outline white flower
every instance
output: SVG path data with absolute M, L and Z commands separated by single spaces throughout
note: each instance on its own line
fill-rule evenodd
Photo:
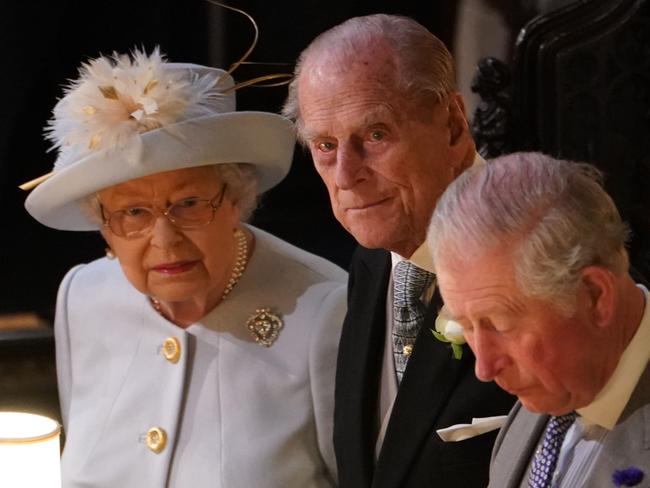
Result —
M 462 356 L 462 345 L 466 343 L 463 328 L 458 322 L 450 318 L 449 314 L 444 305 L 435 321 L 435 328 L 432 332 L 435 338 L 443 342 L 446 342 L 451 344 L 453 354 L 456 359 L 460 359 Z
M 453 343 L 461 345 L 466 343 L 462 326 L 456 321 L 450 318 L 444 305 L 435 321 L 435 329 L 447 339 Z

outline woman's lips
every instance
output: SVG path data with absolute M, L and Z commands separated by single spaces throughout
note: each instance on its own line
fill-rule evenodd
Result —
M 151 269 L 156 272 L 168 275 L 174 275 L 186 272 L 193 268 L 197 263 L 199 261 L 180 261 L 176 262 L 170 263 L 165 263 L 155 266 Z

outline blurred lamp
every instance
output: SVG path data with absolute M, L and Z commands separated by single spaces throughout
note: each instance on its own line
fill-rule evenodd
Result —
M 34 414 L 14 412 L 0 412 L 0 486 L 4 488 L 61 488 L 60 467 L 60 448 L 59 443 L 60 427 L 57 422 L 49 418 Z

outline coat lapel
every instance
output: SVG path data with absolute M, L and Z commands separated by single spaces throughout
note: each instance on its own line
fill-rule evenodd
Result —
M 640 378 L 633 393 L 615 427 L 608 435 L 603 446 L 603 449 L 594 468 L 586 481 L 585 486 L 600 486 L 603 480 L 609 481 L 615 471 L 624 469 L 633 466 L 646 474 L 640 486 L 647 486 L 646 480 L 650 472 L 650 363 Z
M 339 350 L 336 385 L 334 439 L 341 487 L 359 488 L 370 487 L 374 468 L 374 447 L 376 439 L 376 416 L 381 365 L 384 342 L 386 294 L 390 272 L 390 254 L 381 250 L 367 250 L 359 248 L 350 273 L 349 310 L 344 323 Z
M 499 488 L 519 488 L 522 484 L 527 473 L 530 462 L 548 421 L 549 415 L 534 414 L 528 411 L 518 402 L 510 413 L 507 421 L 497 439 L 490 469 L 490 487 Z
M 374 487 L 379 488 L 398 487 L 417 455 L 427 436 L 432 435 L 433 426 L 460 378 L 468 369 L 473 367 L 473 357 L 469 348 L 465 348 L 462 360 L 455 360 L 448 345 L 435 339 L 431 332 L 438 312 L 439 300 L 434 299 L 428 310 L 422 327 L 419 333 L 396 399 L 376 470 Z

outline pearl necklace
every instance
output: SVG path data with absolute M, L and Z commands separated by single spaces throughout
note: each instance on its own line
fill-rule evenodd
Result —
M 220 298 L 220 302 L 226 299 L 226 298 L 238 282 L 245 271 L 248 261 L 248 242 L 245 234 L 241 229 L 237 228 L 234 232 L 234 237 L 236 241 L 236 247 L 237 247 L 234 266 L 231 275 L 225 288 Z M 159 314 L 164 316 L 161 307 L 161 302 L 156 298 L 150 295 L 149 299 L 153 307 Z
M 225 299 L 240 279 L 247 265 L 248 259 L 248 242 L 245 233 L 239 228 L 235 230 L 234 236 L 237 242 L 237 248 L 234 267 L 232 273 L 221 297 L 221 302 Z

